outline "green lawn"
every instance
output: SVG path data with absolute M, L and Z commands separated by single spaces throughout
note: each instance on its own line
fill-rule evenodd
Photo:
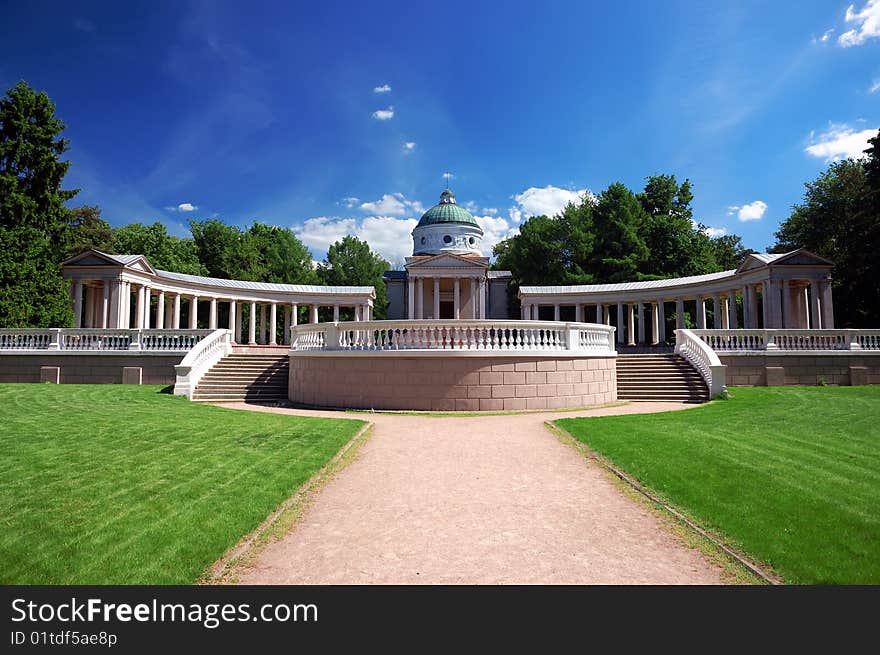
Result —
M 308 418 L 232 410 L 197 404 L 162 392 L 157 386 L 0 384 L 0 584 L 182 584 L 195 582 L 204 570 L 323 466 L 364 425 L 364 421 Z
M 795 388 L 733 388 L 730 399 L 686 411 L 614 417 L 562 419 L 556 423 L 705 526 L 724 536 L 728 543 L 756 559 L 771 565 L 788 583 L 880 584 L 880 387 L 803 387 Z

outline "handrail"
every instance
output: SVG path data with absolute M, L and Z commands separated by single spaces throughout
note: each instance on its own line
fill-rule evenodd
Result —
M 675 353 L 684 357 L 698 370 L 708 386 L 711 398 L 726 395 L 726 367 L 722 363 L 713 349 L 701 338 L 691 330 L 683 329 L 675 329 L 676 340 Z
M 557 351 L 585 352 L 608 355 L 615 354 L 614 327 L 597 324 L 550 321 L 496 320 L 385 320 L 336 322 L 297 325 L 291 328 L 291 350 L 300 352 L 317 351 L 422 351 L 426 350 L 532 352 Z
M 211 334 L 212 330 L 186 329 L 113 329 L 91 328 L 13 328 L 0 330 L 0 351 L 133 351 L 156 352 L 188 352 L 201 340 Z
M 191 400 L 196 387 L 201 378 L 221 359 L 232 351 L 231 332 L 227 329 L 217 329 L 195 346 L 175 368 L 176 379 L 174 389 L 174 395 L 184 395 Z
M 700 329 L 691 331 L 717 352 L 794 351 L 855 351 L 864 350 L 875 351 L 880 350 L 880 329 L 721 329 L 715 330 Z

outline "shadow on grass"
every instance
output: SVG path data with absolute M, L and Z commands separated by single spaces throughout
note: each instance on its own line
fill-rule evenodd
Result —
M 160 389 L 157 393 L 164 394 L 173 394 L 174 386 L 175 385 L 169 385 Z

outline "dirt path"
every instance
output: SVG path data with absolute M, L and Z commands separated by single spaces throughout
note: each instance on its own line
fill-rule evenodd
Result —
M 375 423 L 375 433 L 361 448 L 356 459 L 325 486 L 296 526 L 282 539 L 269 545 L 239 580 L 245 584 L 463 583 L 468 584 L 523 583 L 692 584 L 721 582 L 720 571 L 697 550 L 683 546 L 648 509 L 623 494 L 601 469 L 547 431 L 543 421 L 579 412 L 445 418 L 379 414 L 361 416 Z M 581 414 L 602 415 L 685 409 L 686 404 L 635 403 Z M 243 408 L 306 415 L 352 416 L 356 415 L 239 405 Z

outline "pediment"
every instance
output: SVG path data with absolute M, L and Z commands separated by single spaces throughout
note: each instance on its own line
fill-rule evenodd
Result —
M 437 254 L 436 256 L 406 257 L 406 270 L 419 269 L 451 268 L 484 270 L 488 268 L 489 262 L 488 257 L 461 256 L 448 253 Z
M 800 249 L 784 256 L 771 263 L 775 265 L 793 265 L 816 266 L 832 266 L 833 262 L 803 249 Z
M 88 250 L 67 260 L 62 263 L 62 267 L 110 267 L 117 268 L 121 267 L 151 274 L 155 274 L 155 270 L 144 256 L 140 255 L 113 255 L 94 250 Z

